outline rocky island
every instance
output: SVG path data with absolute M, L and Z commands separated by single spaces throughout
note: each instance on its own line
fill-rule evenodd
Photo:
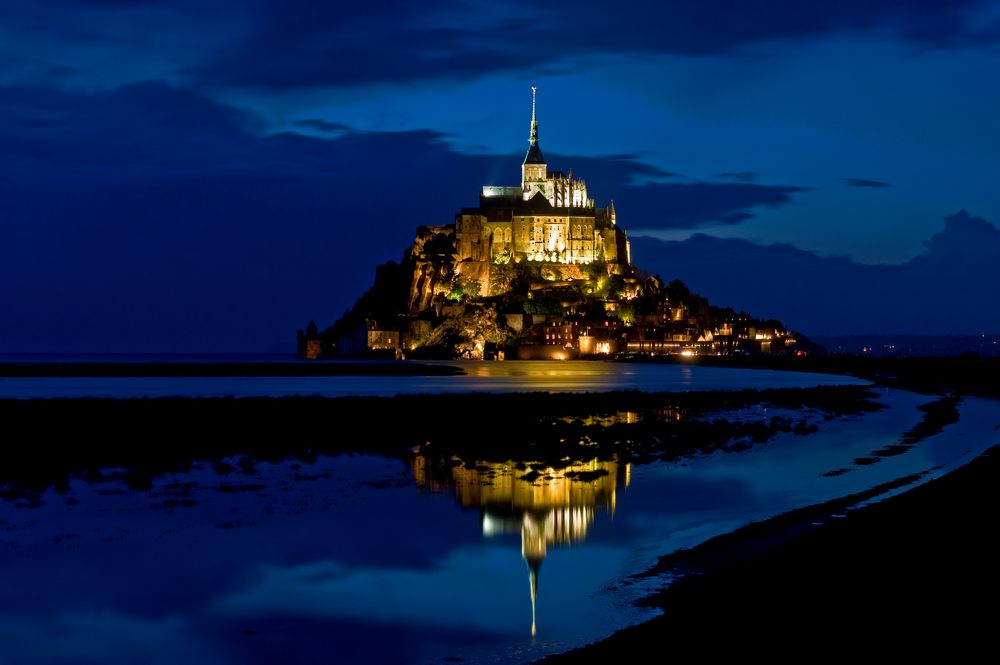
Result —
M 520 186 L 483 185 L 478 207 L 459 210 L 452 224 L 418 227 L 414 244 L 406 250 L 401 261 L 378 266 L 374 284 L 336 323 L 322 331 L 312 322 L 297 334 L 299 354 L 308 358 L 343 356 L 415 358 L 558 359 L 626 354 L 725 355 L 804 353 L 807 343 L 774 320 L 759 320 L 741 311 L 713 306 L 678 280 L 666 282 L 660 276 L 647 274 L 632 263 L 629 238 L 618 222 L 614 203 L 598 208 L 585 183 L 571 172 L 550 171 L 539 146 L 534 86 L 529 147 L 522 164 Z

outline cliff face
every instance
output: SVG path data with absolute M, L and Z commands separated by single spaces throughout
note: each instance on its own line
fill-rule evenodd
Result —
M 432 308 L 435 296 L 449 289 L 454 277 L 455 258 L 454 251 L 455 230 L 453 225 L 418 228 L 414 245 L 406 254 L 413 268 L 411 284 L 407 301 L 407 312 L 413 316 Z

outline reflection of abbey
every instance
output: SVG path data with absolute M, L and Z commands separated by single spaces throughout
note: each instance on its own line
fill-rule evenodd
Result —
M 535 608 L 540 568 L 550 546 L 561 546 L 583 541 L 595 518 L 596 509 L 604 509 L 614 513 L 617 487 L 629 485 L 630 465 L 609 461 L 593 461 L 573 464 L 560 469 L 539 465 L 528 471 L 513 462 L 436 465 L 434 461 L 422 455 L 413 457 L 413 471 L 418 487 L 437 492 L 451 486 L 462 507 L 479 508 L 482 512 L 483 534 L 488 537 L 509 533 L 520 533 L 522 555 L 528 567 L 530 596 L 532 605 L 532 635 L 536 632 Z
M 522 165 L 520 186 L 483 186 L 479 208 L 465 208 L 455 217 L 456 253 L 458 261 L 519 262 L 523 260 L 567 264 L 585 264 L 598 261 L 614 264 L 629 264 L 629 246 L 625 233 L 617 226 L 613 202 L 608 208 L 598 208 L 589 196 L 585 182 L 561 171 L 549 171 L 539 146 L 534 86 L 532 92 L 532 112 L 529 146 Z

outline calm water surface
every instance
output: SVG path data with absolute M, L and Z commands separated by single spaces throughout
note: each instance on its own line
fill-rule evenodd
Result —
M 35 509 L 0 502 L 0 663 L 315 663 L 344 662 L 425 663 L 456 657 L 475 662 L 522 662 L 587 642 L 649 615 L 629 604 L 644 588 L 622 582 L 671 550 L 687 547 L 751 521 L 843 495 L 915 472 L 945 473 L 994 443 L 1000 418 L 995 402 L 975 399 L 962 401 L 960 422 L 906 452 L 866 467 L 851 462 L 894 440 L 921 418 L 917 407 L 929 399 L 904 392 L 881 391 L 884 410 L 861 417 L 822 423 L 819 433 L 783 436 L 746 452 L 713 454 L 684 463 L 633 465 L 594 461 L 528 482 L 511 462 L 443 469 L 422 458 L 402 460 L 360 455 L 323 458 L 312 464 L 258 464 L 252 473 L 219 474 L 207 467 L 158 479 L 150 492 L 133 492 L 118 484 L 74 484 L 66 495 L 51 494 Z M 840 467 L 852 470 L 835 478 L 820 475 Z M 740 377 L 737 386 L 762 380 L 758 377 Z
M 627 390 L 663 391 L 847 385 L 866 383 L 850 377 L 820 374 L 641 363 L 624 363 L 589 361 L 450 361 L 437 364 L 461 367 L 467 374 L 460 376 L 345 376 L 323 377 L 222 377 L 72 378 L 0 378 L 0 398 L 59 397 L 151 397 L 180 395 L 197 397 L 317 395 L 336 397 L 353 395 L 388 396 L 403 393 L 494 392 L 554 391 L 567 392 Z

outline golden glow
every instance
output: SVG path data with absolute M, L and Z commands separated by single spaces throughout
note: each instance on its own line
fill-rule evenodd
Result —
M 635 424 L 642 421 L 642 415 L 636 411 L 618 411 L 613 414 L 607 415 L 590 415 L 585 417 L 571 416 L 565 416 L 558 419 L 568 424 L 579 423 L 586 427 L 591 427 L 596 426 L 607 427 L 618 424 Z M 673 407 L 666 407 L 662 412 L 672 419 Z M 585 443 L 581 440 L 581 444 Z
M 617 487 L 627 486 L 630 479 L 630 465 L 594 460 L 558 468 L 540 464 L 508 462 L 464 462 L 455 457 L 446 464 L 437 464 L 430 458 L 417 454 L 413 457 L 412 468 L 417 486 L 437 493 L 452 487 L 461 506 L 481 509 L 483 534 L 487 537 L 520 531 L 522 556 L 528 566 L 532 614 L 532 637 L 537 633 L 535 610 L 539 570 L 550 546 L 566 545 L 584 540 L 599 508 L 614 512 Z

